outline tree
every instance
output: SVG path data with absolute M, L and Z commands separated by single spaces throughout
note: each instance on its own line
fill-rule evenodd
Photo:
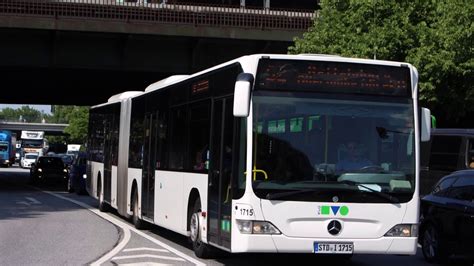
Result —
M 65 133 L 70 134 L 70 143 L 85 143 L 87 136 L 88 131 L 89 107 L 81 107 L 75 106 L 67 116 L 68 121 L 70 125 L 65 129 Z
M 8 121 L 23 122 L 36 123 L 41 122 L 43 117 L 45 117 L 45 114 L 35 109 L 28 106 L 21 106 L 23 107 L 17 109 L 9 108 L 5 108 L 1 110 L 0 111 L 0 119 L 2 119 Z
M 289 48 L 289 53 L 315 53 L 334 54 L 351 57 L 368 58 L 409 62 L 417 68 L 420 74 L 419 81 L 420 92 L 419 96 L 423 106 L 429 107 L 438 119 L 438 125 L 445 127 L 453 126 L 474 127 L 474 119 L 469 117 L 474 115 L 474 89 L 472 80 L 474 63 L 472 46 L 473 41 L 474 2 L 466 0 L 452 1 L 379 1 L 321 0 L 320 10 L 314 24 L 302 38 L 296 38 L 293 46 Z
M 89 107 L 79 106 L 64 106 L 57 105 L 53 106 L 53 112 L 47 121 L 51 123 L 62 123 L 69 124 L 69 126 L 65 128 L 64 132 L 68 136 L 57 136 L 49 137 L 50 141 L 54 143 L 84 143 L 87 137 L 88 123 Z
M 70 106 L 54 105 L 52 108 L 52 115 L 49 117 L 48 122 L 53 123 L 68 123 L 68 115 L 74 111 L 76 107 L 74 106 Z

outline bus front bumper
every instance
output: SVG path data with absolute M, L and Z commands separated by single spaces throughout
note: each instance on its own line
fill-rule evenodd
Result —
M 232 251 L 237 253 L 244 252 L 280 253 L 314 253 L 314 242 L 323 243 L 353 243 L 354 250 L 353 254 L 387 254 L 410 255 L 415 255 L 417 250 L 417 237 L 384 237 L 376 239 L 339 239 L 335 238 L 331 239 L 319 238 L 301 238 L 289 237 L 282 235 L 251 235 L 239 234 L 236 239 L 232 239 Z

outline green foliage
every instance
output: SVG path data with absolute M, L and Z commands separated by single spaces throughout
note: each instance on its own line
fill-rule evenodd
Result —
M 59 136 L 49 137 L 51 143 L 84 143 L 87 136 L 88 124 L 89 108 L 82 106 L 65 106 L 55 105 L 52 109 L 52 115 L 48 118 L 47 122 L 52 123 L 62 123 L 69 124 L 69 126 L 65 128 L 64 132 L 69 135 L 65 136 Z
M 1 110 L 0 111 L 0 120 L 19 122 L 24 122 L 37 123 L 42 121 L 42 118 L 46 116 L 46 115 L 39 111 L 35 109 L 28 106 L 21 106 L 23 107 L 17 109 L 9 108 L 5 108 Z
M 52 107 L 52 115 L 49 117 L 48 122 L 53 123 L 68 123 L 69 120 L 68 115 L 74 111 L 76 107 L 74 106 L 67 106 L 55 105 L 53 106 Z
M 11 121 L 20 121 L 20 116 L 22 122 L 41 123 L 44 118 L 46 123 L 59 123 L 70 124 L 65 130 L 65 132 L 69 136 L 48 136 L 49 143 L 84 143 L 87 136 L 88 125 L 89 107 L 77 106 L 53 106 L 53 111 L 51 115 L 48 115 L 41 112 L 28 106 L 23 106 L 17 109 L 7 108 L 0 110 L 0 120 Z
M 314 24 L 302 38 L 296 38 L 293 46 L 289 48 L 289 53 L 311 53 L 334 54 L 351 57 L 368 58 L 409 62 L 419 70 L 420 99 L 423 105 L 429 107 L 437 118 L 441 127 L 454 126 L 474 127 L 474 120 L 468 117 L 474 115 L 474 89 L 472 80 L 474 64 L 473 58 L 474 2 L 470 0 L 444 1 L 385 1 L 367 0 L 363 1 L 337 0 L 322 0 L 320 13 Z
M 69 126 L 65 129 L 65 133 L 70 134 L 70 143 L 85 143 L 87 136 L 88 131 L 89 107 L 80 107 L 76 106 L 69 112 L 70 113 L 66 116 L 69 122 Z

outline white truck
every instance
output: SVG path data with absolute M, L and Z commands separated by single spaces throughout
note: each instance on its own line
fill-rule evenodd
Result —
M 81 146 L 80 144 L 68 144 L 67 147 L 67 154 L 74 154 L 74 155 L 78 153 L 79 153 Z
M 21 154 L 23 155 L 27 153 L 37 153 L 39 157 L 40 156 L 44 154 L 48 147 L 46 139 L 44 137 L 44 132 L 42 131 L 22 131 L 21 134 Z

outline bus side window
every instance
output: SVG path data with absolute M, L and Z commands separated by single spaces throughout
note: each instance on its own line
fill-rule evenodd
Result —
M 155 164 L 156 169 L 160 169 L 163 170 L 168 168 L 167 154 L 168 148 L 168 139 L 169 141 L 168 132 L 168 122 L 167 120 L 168 116 L 168 112 L 160 110 L 158 116 L 157 142 L 156 161 L 156 166 Z
M 171 126 L 169 146 L 169 168 L 172 170 L 183 170 L 185 166 L 184 165 L 184 161 L 186 145 L 186 134 L 187 136 L 186 127 L 186 107 L 178 107 L 171 110 L 171 120 L 170 118 Z
M 459 157 L 461 153 L 460 152 L 462 140 L 460 136 L 434 136 L 432 141 L 430 158 L 429 162 L 431 170 L 436 170 L 453 171 L 457 170 Z
M 190 120 L 189 124 L 190 136 L 188 151 L 189 153 L 187 157 L 188 163 L 187 168 L 192 171 L 202 172 L 203 173 L 207 172 L 208 168 L 208 159 L 209 147 L 210 125 L 210 104 L 208 100 L 207 101 L 196 103 L 191 105 L 189 109 Z

